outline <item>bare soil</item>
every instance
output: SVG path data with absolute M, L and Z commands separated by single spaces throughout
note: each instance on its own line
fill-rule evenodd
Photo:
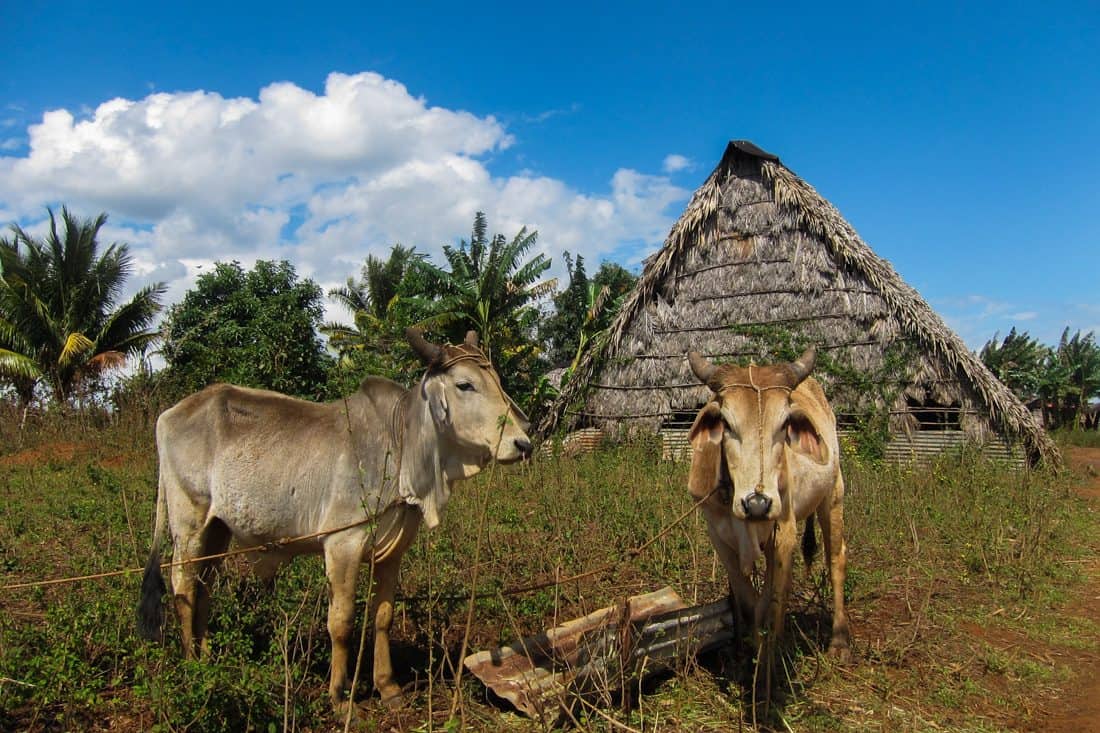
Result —
M 69 443 L 55 442 L 47 445 L 28 448 L 9 455 L 0 456 L 0 467 L 25 466 L 34 466 L 45 465 L 52 461 L 59 463 L 69 463 L 78 455 L 85 455 L 90 452 L 90 446 L 76 443 Z

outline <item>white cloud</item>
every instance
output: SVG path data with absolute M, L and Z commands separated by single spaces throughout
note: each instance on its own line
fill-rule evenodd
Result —
M 528 174 L 497 176 L 489 170 L 494 154 L 513 145 L 513 137 L 496 118 L 432 106 L 397 82 L 368 72 L 352 75 L 331 73 L 320 95 L 288 82 L 271 83 L 254 98 L 225 98 L 213 91 L 153 93 L 139 100 L 112 99 L 85 113 L 52 109 L 27 129 L 27 151 L 0 157 L 0 211 L 25 224 L 41 222 L 46 204 L 64 203 L 81 216 L 106 211 L 111 215 L 107 239 L 130 242 L 139 285 L 159 278 L 169 282 L 169 302 L 180 297 L 206 262 L 236 259 L 248 267 L 258 258 L 285 258 L 326 287 L 356 273 L 368 253 L 383 254 L 396 241 L 435 255 L 441 246 L 468 234 L 475 211 L 486 211 L 491 231 L 511 236 L 523 225 L 539 230 L 541 250 L 554 256 L 560 273 L 560 252 L 565 248 L 595 261 L 629 242 L 648 252 L 661 243 L 677 212 L 668 210 L 689 194 L 662 177 L 625 169 L 616 172 L 606 192 L 581 192 L 564 181 Z M 690 162 L 681 156 L 668 156 L 665 170 Z
M 946 298 L 932 304 L 950 328 L 955 331 L 972 350 L 978 350 L 997 333 L 1002 337 L 1017 324 L 1018 316 L 1016 310 L 1019 306 L 992 299 L 982 295 L 972 294 L 956 298 Z M 1032 313 L 1032 318 L 1038 317 Z
M 676 154 L 671 154 L 666 156 L 663 162 L 663 170 L 667 173 L 674 173 L 688 168 L 692 165 L 692 161 L 688 158 L 682 155 Z
M 575 114 L 581 109 L 581 105 L 575 102 L 566 107 L 550 109 L 531 115 L 525 115 L 521 118 L 523 122 L 534 124 L 540 124 L 550 119 L 561 116 Z
M 1034 300 L 1022 303 L 1007 303 L 981 295 L 974 294 L 955 298 L 943 298 L 932 304 L 944 320 L 965 342 L 971 349 L 978 350 L 996 334 L 1002 338 L 1014 327 L 1018 333 L 1026 333 L 1043 344 L 1053 346 L 1057 344 L 1063 330 L 1068 326 L 1071 334 L 1080 329 L 1083 334 L 1095 327 L 1096 317 L 1100 312 L 1100 305 L 1079 303 L 1066 307 Z

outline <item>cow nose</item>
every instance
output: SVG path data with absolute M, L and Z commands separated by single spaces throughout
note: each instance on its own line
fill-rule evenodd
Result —
M 759 493 L 754 493 L 743 498 L 741 502 L 746 515 L 749 519 L 761 519 L 766 518 L 770 509 L 772 502 L 770 498 L 763 494 Z
M 516 447 L 524 458 L 529 458 L 532 453 L 532 445 L 530 441 L 525 439 L 517 439 L 513 440 Z

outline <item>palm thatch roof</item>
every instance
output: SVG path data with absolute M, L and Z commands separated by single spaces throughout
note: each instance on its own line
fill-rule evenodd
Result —
M 953 415 L 960 429 L 981 441 L 999 439 L 1022 447 L 1031 460 L 1060 464 L 1058 450 L 1026 407 L 984 365 L 887 261 L 877 256 L 833 206 L 772 155 L 746 141 L 733 141 L 671 230 L 662 248 L 647 260 L 638 283 L 604 337 L 594 342 L 538 429 L 541 435 L 585 425 L 657 430 L 688 414 L 708 399 L 707 389 L 693 377 L 684 354 L 692 348 L 715 360 L 780 360 L 789 349 L 814 344 L 819 352 L 819 376 L 843 423 L 877 409 L 888 417 L 891 434 L 920 429 L 920 411 L 930 406 Z

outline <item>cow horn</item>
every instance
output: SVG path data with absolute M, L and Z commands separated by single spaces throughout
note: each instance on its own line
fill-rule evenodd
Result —
M 697 351 L 689 351 L 687 357 L 692 370 L 698 379 L 705 384 L 706 384 L 714 373 L 717 367 L 711 363 Z
M 474 348 L 479 348 L 479 339 L 477 331 L 473 330 L 469 330 L 466 335 L 465 340 L 465 345 Z
M 791 369 L 795 378 L 794 386 L 802 382 L 812 371 L 816 360 L 816 352 L 814 347 L 810 347 L 795 361 L 790 364 Z
M 412 348 L 426 365 L 430 365 L 441 360 L 443 351 L 442 347 L 432 344 L 425 339 L 421 329 L 414 327 L 410 327 L 406 329 L 406 339 Z

